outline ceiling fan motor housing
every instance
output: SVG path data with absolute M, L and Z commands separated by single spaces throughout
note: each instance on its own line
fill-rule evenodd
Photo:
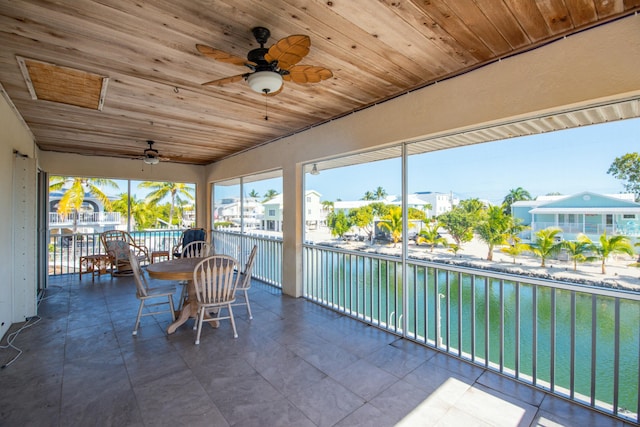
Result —
M 247 57 L 248 61 L 258 64 L 256 68 L 263 67 L 268 67 L 269 63 L 264 59 L 266 53 L 268 53 L 268 49 L 263 47 L 257 48 L 249 51 Z
M 248 61 L 256 64 L 254 71 L 276 71 L 277 67 L 277 61 L 269 62 L 265 60 L 265 56 L 270 50 L 264 46 L 270 36 L 270 31 L 264 27 L 254 27 L 252 30 L 254 37 L 261 47 L 249 51 L 247 57 Z
M 266 43 L 270 36 L 270 32 L 267 28 L 263 27 L 254 27 L 252 30 L 253 35 L 256 40 L 261 46 L 262 48 L 265 43 Z

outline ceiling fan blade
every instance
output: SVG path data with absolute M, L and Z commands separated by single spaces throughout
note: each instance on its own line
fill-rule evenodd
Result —
M 278 61 L 278 66 L 282 69 L 288 70 L 291 67 L 296 64 L 309 53 L 310 47 L 310 38 L 305 35 L 291 35 L 280 40 L 269 48 L 268 52 L 265 56 L 265 60 L 269 62 L 276 60 Z
M 246 74 L 239 74 L 241 75 L 237 75 L 211 81 L 203 83 L 202 84 L 202 85 L 213 86 L 222 86 L 226 84 L 231 83 L 237 82 L 244 79 L 245 75 Z
M 283 76 L 284 81 L 285 80 L 303 84 L 308 83 L 317 83 L 323 80 L 329 79 L 333 76 L 332 72 L 328 69 L 319 66 L 299 65 L 289 68 L 289 74 Z
M 248 64 L 255 65 L 255 64 L 245 59 L 211 47 L 205 45 L 197 44 L 195 45 L 199 52 L 206 56 L 214 59 L 221 62 L 233 64 L 233 65 L 244 66 Z

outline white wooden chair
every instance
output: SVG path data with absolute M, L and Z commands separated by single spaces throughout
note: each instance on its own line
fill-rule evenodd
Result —
M 239 283 L 236 289 L 236 294 L 240 294 L 240 295 L 244 300 L 244 302 L 236 302 L 233 306 L 242 305 L 246 305 L 250 320 L 254 319 L 253 318 L 250 306 L 248 292 L 250 290 L 251 286 L 252 271 L 258 247 L 255 244 L 251 251 L 242 273 L 240 273 Z
M 233 258 L 226 255 L 215 255 L 203 259 L 195 268 L 193 277 L 196 294 L 198 310 L 196 319 L 197 333 L 195 344 L 199 344 L 203 322 L 215 322 L 227 319 L 231 321 L 234 339 L 238 337 L 233 316 L 232 305 L 235 301 L 235 292 L 239 276 L 236 272 L 239 263 Z M 228 316 L 222 316 L 222 312 L 225 307 L 228 311 Z M 208 317 L 209 312 L 214 312 L 215 317 Z
M 213 255 L 212 249 L 212 245 L 205 241 L 192 241 L 185 246 L 182 251 L 181 256 L 183 258 L 204 258 Z
M 179 239 L 177 244 L 172 248 L 171 254 L 172 258 L 180 258 L 185 247 L 190 243 L 194 241 L 207 241 L 207 231 L 203 228 L 191 228 L 183 231 Z
M 205 241 L 192 241 L 185 246 L 182 251 L 180 255 L 181 258 L 204 258 L 213 255 L 213 246 L 209 243 Z M 187 295 L 188 282 L 179 282 L 182 287 L 181 295 L 179 301 L 179 310 L 183 305 Z
M 137 335 L 137 333 L 141 317 L 146 316 L 164 313 L 171 313 L 172 321 L 175 321 L 175 312 L 173 302 L 173 296 L 176 291 L 176 287 L 172 285 L 153 287 L 149 287 L 148 282 L 141 267 L 136 253 L 132 249 L 129 259 L 132 269 L 136 285 L 136 296 L 140 301 L 137 317 L 132 335 Z M 143 312 L 145 306 L 150 307 L 156 307 L 169 304 L 170 309 L 150 312 Z M 154 298 L 157 302 L 146 303 Z M 166 299 L 166 301 L 161 300 Z

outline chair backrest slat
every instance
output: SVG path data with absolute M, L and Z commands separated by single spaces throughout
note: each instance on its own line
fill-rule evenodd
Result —
M 238 276 L 236 272 L 238 265 L 237 261 L 232 257 L 225 255 L 215 255 L 203 259 L 194 270 L 194 283 L 196 290 L 196 295 L 198 302 L 205 304 L 215 304 L 229 301 L 234 299 L 235 290 L 238 283 Z
M 193 241 L 188 244 L 183 248 L 181 256 L 183 258 L 204 258 L 211 255 L 212 246 L 205 241 Z

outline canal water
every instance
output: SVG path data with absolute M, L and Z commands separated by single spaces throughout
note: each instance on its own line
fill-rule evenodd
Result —
M 442 345 L 457 355 L 460 343 L 463 358 L 475 354 L 476 361 L 489 360 L 494 367 L 503 364 L 505 372 L 529 382 L 534 378 L 537 385 L 549 389 L 554 383 L 554 391 L 568 396 L 572 381 L 576 399 L 589 403 L 593 385 L 595 392 L 596 406 L 610 407 L 614 401 L 614 385 L 618 383 L 618 407 L 621 412 L 637 412 L 640 350 L 640 302 L 619 299 L 619 326 L 616 331 L 616 298 L 551 288 L 497 280 L 410 265 L 409 286 L 403 288 L 400 262 L 357 258 L 346 260 L 337 255 L 324 254 L 323 259 L 306 279 L 316 284 L 308 288 L 308 293 L 392 329 L 400 331 L 406 321 L 407 335 L 419 341 Z M 619 375 L 615 378 L 616 332 L 619 340 Z M 403 312 L 403 290 L 408 294 L 407 313 Z M 576 365 L 572 376 L 571 370 L 572 362 Z

